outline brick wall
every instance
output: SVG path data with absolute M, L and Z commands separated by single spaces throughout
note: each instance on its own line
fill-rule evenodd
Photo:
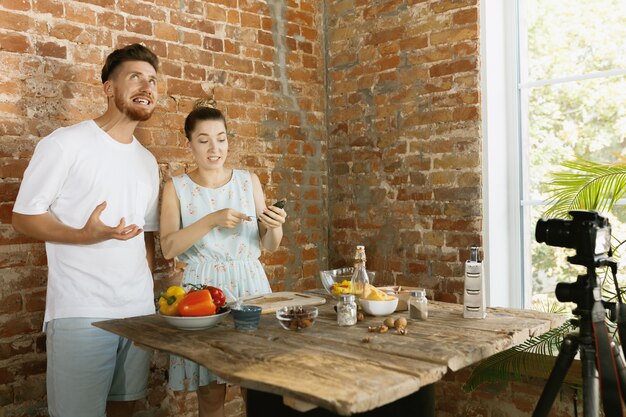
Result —
M 329 160 L 329 198 L 330 220 L 329 260 L 334 266 L 349 257 L 354 245 L 360 243 L 366 246 L 369 268 L 378 271 L 380 283 L 424 286 L 439 300 L 459 302 L 463 291 L 463 261 L 469 257 L 469 246 L 481 244 L 481 149 L 479 93 L 478 5 L 476 0 L 392 0 L 388 1 L 339 0 L 329 2 L 327 21 Z
M 316 287 L 318 269 L 346 265 L 355 244 L 366 244 L 369 268 L 379 272 L 379 282 L 426 286 L 437 299 L 460 302 L 462 267 L 470 245 L 480 245 L 481 212 L 478 8 L 477 0 L 201 0 L 1 0 L 0 5 L 0 307 L 0 416 L 45 416 L 45 339 L 40 331 L 45 299 L 46 263 L 43 245 L 15 233 L 10 225 L 11 211 L 23 172 L 38 140 L 53 130 L 100 114 L 106 106 L 98 76 L 104 58 L 114 47 L 138 41 L 152 48 L 161 58 L 159 107 L 152 119 L 138 128 L 137 137 L 158 157 L 163 180 L 192 167 L 186 146 L 181 124 L 196 97 L 214 97 L 225 112 L 232 132 L 230 165 L 250 168 L 260 176 L 269 200 L 287 196 L 289 217 L 281 250 L 262 257 L 274 290 Z M 465 415 L 487 416 L 522 415 L 538 390 L 515 385 L 466 396 L 460 392 L 460 376 L 450 376 L 438 386 L 440 397 L 454 396 L 455 406 L 440 402 L 442 416 Z M 154 357 L 149 397 L 141 406 L 140 416 L 195 416 L 195 396 L 165 390 L 167 356 L 159 353 Z M 236 387 L 228 392 L 227 414 L 232 417 L 243 413 Z M 172 265 L 158 259 L 157 279 L 165 279 L 173 273 Z M 502 404 L 518 413 L 501 413 Z

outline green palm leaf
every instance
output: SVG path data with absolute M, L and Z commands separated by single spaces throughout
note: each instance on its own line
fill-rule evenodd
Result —
M 574 327 L 569 321 L 559 327 L 537 337 L 532 337 L 522 344 L 513 347 L 490 357 L 482 362 L 475 368 L 463 387 L 465 392 L 471 392 L 478 386 L 485 383 L 491 383 L 515 380 L 525 380 L 528 375 L 528 370 L 539 371 L 544 371 L 546 378 L 551 370 L 546 366 L 547 358 L 552 356 L 559 348 L 564 336 L 571 332 Z
M 567 172 L 554 173 L 553 178 L 548 187 L 548 191 L 553 195 L 546 202 L 551 207 L 543 214 L 547 217 L 556 217 L 565 218 L 569 217 L 568 212 L 575 209 L 594 210 L 601 212 L 609 212 L 612 207 L 626 192 L 626 166 L 623 162 L 614 164 L 598 163 L 580 159 L 564 162 L 562 166 L 573 171 Z

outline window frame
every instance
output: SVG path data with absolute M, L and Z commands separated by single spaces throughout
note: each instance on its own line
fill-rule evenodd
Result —
M 481 82 L 483 154 L 483 234 L 485 279 L 488 305 L 521 308 L 530 307 L 530 288 L 525 288 L 524 271 L 529 260 L 524 260 L 521 196 L 523 190 L 520 172 L 521 139 L 520 108 L 518 58 L 518 21 L 517 17 L 518 1 L 484 0 L 480 2 L 480 26 Z
M 530 241 L 535 224 L 530 224 L 530 208 L 542 205 L 543 201 L 534 201 L 527 196 L 525 184 L 529 183 L 525 177 L 528 155 L 524 152 L 528 129 L 528 109 L 524 107 L 528 101 L 525 97 L 532 88 L 578 81 L 626 75 L 626 68 L 563 76 L 545 80 L 525 80 L 523 74 L 526 63 L 524 39 L 519 37 L 523 24 L 525 0 L 483 0 L 480 4 L 480 31 L 482 123 L 483 149 L 483 226 L 486 288 L 489 305 L 523 308 L 530 308 L 532 300 L 532 273 Z M 621 199 L 618 204 L 625 203 Z

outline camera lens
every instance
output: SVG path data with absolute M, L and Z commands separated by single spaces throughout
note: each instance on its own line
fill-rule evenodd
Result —
M 552 246 L 571 248 L 576 248 L 576 241 L 573 228 L 572 227 L 572 221 L 559 219 L 547 219 L 549 220 L 540 219 L 537 223 L 535 233 L 535 237 L 537 242 L 546 244 Z

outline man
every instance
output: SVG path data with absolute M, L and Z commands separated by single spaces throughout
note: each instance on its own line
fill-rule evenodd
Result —
M 135 402 L 146 395 L 150 355 L 132 345 L 130 341 L 92 326 L 93 321 L 154 313 L 152 267 L 154 252 L 153 232 L 158 229 L 158 207 L 159 177 L 156 159 L 132 136 L 137 124 L 150 118 L 156 106 L 158 59 L 148 48 L 135 44 L 114 51 L 107 58 L 102 71 L 103 88 L 109 104 L 106 112 L 98 118 L 56 130 L 39 142 L 24 176 L 13 211 L 13 226 L 18 232 L 45 241 L 49 269 L 44 327 L 47 337 L 47 391 L 49 412 L 52 417 L 76 417 L 131 416 Z

